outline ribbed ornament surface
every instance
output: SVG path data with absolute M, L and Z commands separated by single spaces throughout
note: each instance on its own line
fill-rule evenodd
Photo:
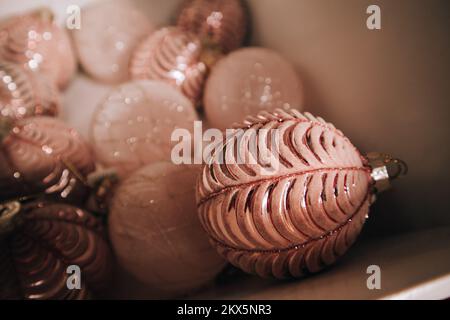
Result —
M 168 27 L 157 31 L 142 41 L 135 51 L 131 61 L 130 70 L 132 79 L 140 79 L 161 80 L 170 84 L 178 89 L 195 104 L 197 104 L 202 95 L 203 87 L 207 71 L 206 65 L 200 61 L 200 57 L 202 48 L 199 39 L 191 34 L 183 32 L 177 28 L 173 27 Z
M 102 225 L 91 215 L 81 209 L 69 205 L 44 202 L 29 204 L 22 208 L 18 218 L 21 222 L 12 234 L 0 240 L 0 299 L 85 299 L 101 291 L 107 286 L 110 276 L 112 260 L 111 252 L 105 239 Z M 81 289 L 74 290 L 68 289 L 67 282 L 71 273 L 67 273 L 67 268 L 70 264 L 80 266 L 81 276 Z
M 75 57 L 69 37 L 65 30 L 53 23 L 49 17 L 45 17 L 46 11 L 41 12 L 35 12 L 10 18 L 0 26 L 0 59 L 2 60 L 19 64 L 32 71 L 39 71 L 44 73 L 61 88 L 65 87 L 75 72 L 76 66 L 76 62 Z
M 18 119 L 26 117 L 44 115 L 53 116 L 58 114 L 59 108 L 59 98 L 57 88 L 43 75 L 38 76 L 32 73 L 28 72 L 19 65 L 2 61 L 0 64 L 0 115 L 9 117 L 13 119 Z
M 247 13 L 241 0 L 188 0 L 183 3 L 177 19 L 177 25 L 183 30 L 191 32 L 199 37 L 203 40 L 207 41 L 219 46 L 226 54 L 242 45 L 246 34 L 248 22 Z
M 347 250 L 357 237 L 367 216 L 370 203 L 370 171 L 363 157 L 345 136 L 331 124 L 307 113 L 303 114 L 295 110 L 285 111 L 279 109 L 272 113 L 264 112 L 255 117 L 249 117 L 235 134 L 219 146 L 226 164 L 212 161 L 204 167 L 197 189 L 197 200 L 200 219 L 217 250 L 234 265 L 250 273 L 255 273 L 263 277 L 274 277 L 278 278 L 299 277 L 308 272 L 315 272 L 331 264 Z M 263 151 L 278 142 L 278 156 L 266 163 L 256 156 L 254 163 L 239 160 L 236 156 L 238 148 L 244 156 L 250 154 L 248 140 L 242 139 L 231 148 L 231 141 L 250 133 L 255 128 L 258 150 Z M 263 129 L 277 129 L 278 136 L 264 133 Z M 268 165 L 275 169 L 268 171 Z
M 89 147 L 76 131 L 57 119 L 48 117 L 33 117 L 18 121 L 0 145 L 0 199 L 8 199 L 12 197 L 28 195 L 38 193 L 54 194 L 64 198 L 74 198 L 85 192 L 84 187 L 77 175 L 85 177 L 95 169 L 94 159 Z

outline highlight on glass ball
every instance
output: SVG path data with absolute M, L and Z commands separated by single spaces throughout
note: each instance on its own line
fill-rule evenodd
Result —
M 14 16 L 7 19 L 0 24 L 0 61 L 5 61 L 19 64 L 31 71 L 47 74 L 58 87 L 62 88 L 66 87 L 74 74 L 76 67 L 76 61 L 71 42 L 66 29 L 59 26 L 53 21 L 53 12 L 47 8 L 40 8 L 28 13 Z
M 175 311 L 156 303 L 155 312 L 176 312 L 179 317 L 207 318 L 218 312 L 210 300 L 266 300 L 256 308 L 248 303 L 245 315 L 276 316 L 271 300 L 348 299 L 448 299 L 450 295 L 450 225 L 446 195 L 448 169 L 448 73 L 448 31 L 450 27 L 442 2 L 415 3 L 405 11 L 400 6 L 353 4 L 347 1 L 334 5 L 317 1 L 192 0 L 152 1 L 131 0 L 25 1 L 3 0 L 0 11 L 0 299 L 19 300 L 179 299 Z M 412 32 L 419 16 L 421 32 Z M 394 45 L 392 39 L 403 39 L 402 46 Z M 299 312 L 297 302 L 289 313 Z M 205 305 L 193 307 L 198 298 Z

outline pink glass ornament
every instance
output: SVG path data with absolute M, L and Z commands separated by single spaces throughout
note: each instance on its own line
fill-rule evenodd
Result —
M 14 197 L 34 195 L 38 193 L 56 195 L 64 199 L 69 199 L 75 201 L 80 201 L 86 190 L 85 186 L 82 180 L 95 169 L 94 159 L 88 146 L 76 131 L 72 129 L 58 119 L 47 117 L 32 117 L 18 121 L 12 125 L 0 118 L 0 199 L 9 199 Z
M 53 21 L 52 13 L 47 9 L 43 9 L 24 15 L 10 18 L 0 26 L 0 60 L 7 61 L 23 65 L 27 70 L 38 71 L 47 74 L 49 78 L 55 82 L 59 88 L 64 88 L 72 77 L 76 69 L 76 62 L 70 39 L 64 29 L 57 26 Z
M 315 117 L 307 113 L 303 114 L 294 109 L 287 111 L 278 109 L 272 113 L 262 112 L 254 117 L 249 117 L 239 127 L 245 135 L 253 129 L 259 142 L 258 150 L 264 152 L 269 149 L 274 156 L 268 161 L 261 157 L 255 157 L 257 161 L 241 163 L 238 159 L 246 158 L 251 151 L 244 138 L 236 148 L 241 151 L 240 158 L 227 150 L 238 135 L 223 140 L 218 149 L 228 155 L 226 165 L 222 165 L 213 160 L 205 166 L 197 187 L 197 204 L 201 222 L 217 249 L 229 262 L 247 272 L 262 276 L 279 278 L 300 277 L 310 272 L 316 272 L 332 264 L 347 251 L 359 234 L 366 219 L 373 199 L 374 186 L 378 188 L 394 177 L 387 173 L 386 161 L 377 162 L 362 156 L 343 133 L 319 117 Z M 264 133 L 261 128 L 277 130 L 278 136 Z M 396 175 L 402 173 L 399 165 Z
M 133 55 L 130 66 L 130 74 L 133 79 L 139 79 L 162 80 L 176 87 L 196 105 L 201 97 L 207 69 L 206 65 L 201 61 L 202 47 L 199 39 L 192 35 L 181 31 L 178 28 L 172 27 L 162 28 L 143 40 L 136 49 Z
M 241 0 L 185 0 L 182 6 L 177 20 L 177 24 L 182 30 L 190 32 L 200 37 L 204 42 L 218 46 L 226 53 L 236 49 L 242 45 L 247 31 L 248 19 L 246 10 Z
M 70 300 L 91 298 L 94 293 L 101 294 L 110 283 L 112 266 L 112 255 L 105 238 L 104 229 L 101 223 L 86 211 L 70 205 L 39 201 L 24 205 L 14 202 L 0 204 L 0 282 L 0 299 L 57 300 L 61 299 Z M 81 273 L 80 281 L 81 289 L 68 288 L 67 283 L 74 283 L 69 277 L 74 274 L 74 270 L 67 268 L 72 265 L 79 266 Z
M 176 143 L 171 142 L 171 136 L 174 129 L 183 128 L 193 131 L 193 122 L 198 119 L 192 103 L 178 91 L 168 84 L 156 81 L 141 80 L 127 83 L 120 86 L 109 94 L 104 101 L 95 111 L 91 125 L 90 133 L 92 144 L 98 160 L 105 166 L 117 169 L 119 177 L 129 173 L 147 164 L 157 161 L 171 161 L 171 149 Z
M 164 293 L 175 295 L 186 293 L 203 285 L 214 278 L 224 265 L 224 262 L 210 245 L 197 217 L 195 201 L 195 181 L 200 171 L 199 167 L 181 165 L 165 162 L 148 165 L 136 172 L 121 184 L 116 191 L 109 215 L 109 234 L 116 255 L 120 264 L 124 268 L 139 280 Z
M 14 119 L 18 119 L 26 117 L 45 115 L 53 116 L 58 114 L 60 108 L 58 92 L 52 81 L 48 81 L 44 75 L 39 75 L 29 72 L 18 65 L 6 62 L 0 62 L 0 116 L 8 117 Z
M 207 81 L 203 100 L 206 116 L 212 126 L 221 129 L 229 128 L 235 122 L 240 122 L 248 115 L 255 114 L 263 110 L 271 111 L 277 108 L 287 109 L 292 108 L 301 108 L 303 103 L 303 92 L 301 83 L 293 66 L 277 53 L 268 49 L 258 48 L 244 48 L 233 52 L 218 62 L 214 67 Z
M 82 12 L 82 21 L 83 27 L 78 30 L 73 30 L 72 33 L 80 62 L 84 70 L 91 76 L 102 81 L 112 83 L 119 83 L 125 81 L 129 78 L 128 70 L 132 51 L 142 38 L 152 33 L 154 28 L 148 19 L 138 10 L 125 2 L 111 1 L 105 1 L 100 3 L 84 8 Z

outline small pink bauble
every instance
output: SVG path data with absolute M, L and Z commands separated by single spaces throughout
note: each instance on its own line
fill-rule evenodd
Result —
M 81 65 L 86 72 L 95 79 L 110 83 L 119 83 L 128 80 L 129 76 L 128 69 L 132 52 L 140 40 L 144 37 L 152 33 L 154 28 L 147 17 L 137 9 L 123 1 L 105 1 L 82 9 L 82 28 L 78 30 L 72 30 L 75 45 Z
M 241 0 L 185 0 L 182 6 L 177 19 L 177 25 L 183 30 L 188 31 L 200 37 L 206 43 L 219 46 L 223 52 L 227 53 L 240 47 L 244 40 L 247 31 L 248 19 L 246 10 Z
M 293 66 L 280 55 L 272 50 L 261 48 L 244 48 L 233 52 L 221 60 L 214 66 L 206 84 L 204 96 L 204 106 L 207 118 L 212 126 L 221 129 L 230 128 L 234 122 L 240 122 L 248 115 L 255 114 L 263 110 L 271 111 L 280 108 L 286 109 L 293 108 L 301 108 L 303 103 L 303 92 L 300 80 Z
M 135 50 L 130 65 L 130 74 L 133 79 L 141 79 L 160 80 L 168 83 L 177 88 L 197 106 L 202 93 L 207 69 L 206 65 L 201 60 L 202 47 L 199 39 L 191 34 L 183 32 L 175 27 L 169 27 L 167 28 L 162 28 L 143 40 Z
M 27 70 L 16 64 L 5 62 L 0 62 L 0 116 L 8 117 L 12 119 L 20 119 L 25 117 L 46 115 L 53 116 L 58 114 L 60 107 L 59 94 L 57 89 L 52 81 L 48 81 L 45 75 L 38 75 Z
M 27 69 L 44 73 L 57 84 L 58 88 L 64 88 L 68 83 L 76 71 L 76 62 L 70 39 L 65 29 L 59 27 L 53 21 L 52 13 L 47 9 L 40 9 L 40 10 L 23 15 L 10 18 L 0 26 L 0 59 L 22 65 Z
M 245 133 L 254 132 L 258 142 L 258 150 L 267 150 L 277 143 L 276 156 L 269 161 L 241 162 L 252 150 L 249 143 L 241 146 L 239 158 L 229 151 L 226 166 L 213 161 L 205 165 L 197 186 L 197 203 L 201 222 L 217 249 L 229 262 L 247 272 L 266 277 L 286 278 L 302 276 L 311 272 L 316 272 L 332 264 L 348 250 L 359 234 L 367 217 L 373 194 L 371 171 L 368 162 L 345 136 L 331 124 L 318 117 L 292 109 L 288 111 L 278 109 L 272 113 L 263 112 L 243 122 L 240 127 Z M 279 134 L 276 139 L 259 128 L 276 130 Z M 217 150 L 230 146 L 231 138 L 222 141 Z
M 139 280 L 158 290 L 163 294 L 168 293 L 176 295 L 187 293 L 211 281 L 224 266 L 224 262 L 209 243 L 197 217 L 195 199 L 195 182 L 200 171 L 199 167 L 182 165 L 178 166 L 168 162 L 160 162 L 145 167 L 136 172 L 121 184 L 116 191 L 109 215 L 109 233 L 113 248 L 120 264 L 124 268 Z
M 176 143 L 171 141 L 172 132 L 177 128 L 183 128 L 193 131 L 193 121 L 198 119 L 193 105 L 185 96 L 168 84 L 162 82 L 145 80 L 126 83 L 113 90 L 98 107 L 94 114 L 90 130 L 90 136 L 98 161 L 107 167 L 115 168 L 121 177 L 147 164 L 157 161 L 170 161 L 172 148 Z
M 74 201 L 79 201 L 85 193 L 86 189 L 82 180 L 95 169 L 95 163 L 89 147 L 77 132 L 58 119 L 47 117 L 32 117 L 20 120 L 13 124 L 3 121 L 6 119 L 0 119 L 0 199 L 9 199 L 15 197 L 43 194 L 57 195 L 64 199 L 69 198 Z

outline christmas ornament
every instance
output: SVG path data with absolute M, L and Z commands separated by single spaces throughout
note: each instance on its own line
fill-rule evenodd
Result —
M 122 85 L 110 93 L 94 113 L 90 131 L 91 140 L 98 160 L 106 167 L 116 168 L 119 178 L 147 164 L 157 161 L 170 161 L 172 146 L 176 143 L 171 141 L 172 132 L 177 128 L 183 128 L 193 131 L 193 122 L 198 119 L 191 102 L 179 92 L 168 84 L 156 81 L 141 80 L 128 83 Z
M 197 189 L 197 202 L 200 219 L 213 244 L 221 254 L 234 265 L 249 273 L 254 273 L 264 277 L 274 277 L 278 278 L 299 277 L 309 272 L 316 272 L 333 263 L 346 252 L 358 235 L 368 215 L 369 207 L 373 199 L 374 188 L 381 190 L 388 181 L 404 173 L 405 164 L 401 161 L 379 156 L 367 158 L 362 156 L 346 137 L 332 125 L 307 113 L 303 114 L 293 109 L 289 111 L 279 109 L 272 113 L 262 112 L 256 117 L 249 117 L 235 134 L 225 141 L 215 150 L 220 150 L 204 168 Z M 257 142 L 257 153 L 253 152 L 247 139 L 241 139 L 235 146 L 232 142 L 252 133 Z M 240 150 L 240 156 L 255 160 L 238 163 L 235 149 Z M 268 149 L 270 157 L 258 156 L 261 151 L 263 155 Z M 225 165 L 216 160 L 225 157 Z
M 44 202 L 35 202 L 30 204 L 22 205 L 18 202 L 0 203 L 0 299 L 85 299 L 105 289 L 109 282 L 112 260 L 111 252 L 104 237 L 104 233 L 101 223 L 87 212 L 79 208 L 63 204 Z M 75 277 L 77 270 L 80 272 L 79 277 Z
M 190 32 L 198 36 L 206 43 L 220 47 L 223 52 L 227 53 L 242 46 L 247 31 L 248 19 L 247 13 L 241 0 L 229 0 L 225 1 L 219 0 L 188 0 L 183 3 L 177 20 L 177 24 L 182 30 Z
M 127 80 L 129 76 L 128 70 L 131 54 L 134 48 L 143 37 L 152 33 L 154 28 L 148 19 L 138 10 L 125 2 L 110 1 L 106 1 L 83 9 L 82 18 L 83 27 L 72 32 L 81 65 L 86 72 L 93 77 L 99 80 L 112 83 L 119 83 Z
M 196 105 L 197 105 L 201 96 L 207 71 L 207 67 L 205 63 L 201 61 L 202 56 L 202 47 L 199 39 L 189 33 L 185 33 L 174 27 L 162 28 L 143 40 L 136 49 L 131 60 L 130 71 L 132 79 L 143 79 L 160 80 L 168 83 L 177 88 Z
M 86 190 L 83 180 L 95 168 L 94 161 L 88 145 L 84 142 L 75 130 L 71 129 L 58 119 L 47 117 L 31 117 L 12 123 L 0 118 L 0 200 L 10 199 L 16 197 L 35 195 L 37 193 L 52 194 L 75 201 L 79 200 Z
M 57 114 L 59 110 L 59 98 L 57 89 L 51 81 L 47 81 L 46 77 L 42 75 L 37 76 L 36 74 L 28 72 L 19 65 L 6 62 L 0 62 L 0 116 L 7 117 L 14 119 L 18 119 L 31 116 L 47 115 L 52 116 Z
M 0 26 L 0 60 L 7 61 L 19 64 L 32 71 L 38 71 L 45 74 L 56 83 L 59 88 L 63 88 L 66 86 L 76 70 L 76 62 L 69 37 L 64 29 L 57 26 L 53 21 L 53 15 L 49 9 L 45 8 L 23 15 L 10 18 Z
M 186 293 L 203 285 L 214 278 L 217 273 L 222 269 L 224 262 L 207 241 L 207 237 L 202 229 L 197 217 L 195 202 L 195 181 L 200 168 L 191 166 L 177 165 L 167 162 L 160 162 L 145 167 L 136 172 L 119 186 L 114 196 L 109 218 L 109 235 L 116 255 L 121 266 L 127 270 L 139 280 L 163 292 L 170 293 L 174 295 Z
M 245 116 L 257 113 L 263 110 L 272 111 L 278 108 L 288 109 L 301 107 L 303 102 L 303 93 L 301 84 L 293 66 L 278 54 L 270 50 L 261 48 L 245 48 L 233 52 L 218 62 L 214 67 L 207 81 L 203 100 L 206 115 L 212 126 L 222 129 L 229 127 L 235 122 L 242 121 Z

